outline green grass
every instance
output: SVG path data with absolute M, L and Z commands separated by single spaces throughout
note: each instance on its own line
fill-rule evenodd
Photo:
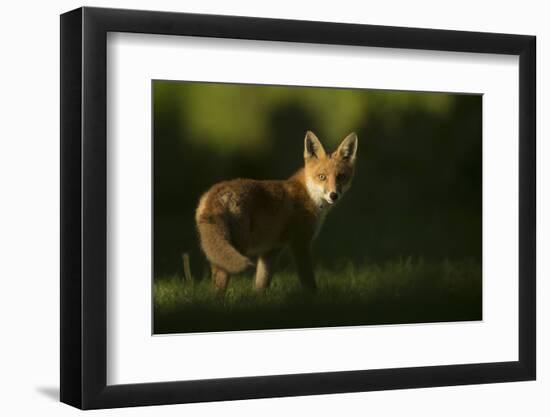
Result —
M 407 258 L 379 265 L 367 263 L 359 266 L 345 264 L 333 269 L 321 266 L 316 269 L 318 290 L 314 295 L 303 291 L 291 267 L 276 273 L 271 286 L 265 295 L 257 296 L 252 289 L 253 279 L 252 274 L 232 277 L 224 300 L 217 297 L 208 278 L 192 283 L 185 282 L 179 277 L 158 277 L 154 283 L 154 334 L 220 331 L 317 327 L 482 320 L 481 264 L 473 261 L 452 262 L 448 261 L 430 262 Z

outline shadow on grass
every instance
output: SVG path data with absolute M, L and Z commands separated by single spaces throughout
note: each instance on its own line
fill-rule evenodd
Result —
M 363 265 L 358 268 L 349 263 L 333 270 L 322 267 L 317 269 L 319 291 L 313 295 L 302 291 L 292 270 L 283 271 L 275 275 L 272 286 L 265 296 L 256 296 L 252 290 L 252 276 L 233 277 L 224 300 L 217 298 L 207 278 L 190 285 L 176 277 L 156 279 L 154 286 L 154 334 L 199 332 L 276 329 L 439 322 L 482 320 L 481 266 L 473 261 L 451 262 L 447 261 L 435 262 L 413 261 L 409 258 L 381 265 Z

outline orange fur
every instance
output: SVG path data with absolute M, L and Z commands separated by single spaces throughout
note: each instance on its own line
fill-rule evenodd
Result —
M 328 156 L 317 137 L 311 132 L 306 132 L 304 154 L 305 166 L 286 180 L 264 180 L 238 179 L 220 182 L 209 189 L 201 198 L 196 213 L 196 220 L 201 246 L 211 265 L 214 285 L 223 293 L 226 289 L 229 275 L 241 272 L 254 265 L 252 259 L 256 259 L 257 267 L 255 285 L 257 290 L 262 291 L 266 289 L 271 279 L 275 255 L 281 249 L 288 246 L 292 250 L 300 280 L 305 287 L 314 290 L 316 286 L 311 259 L 311 243 L 317 234 L 328 211 L 350 187 L 353 176 L 358 137 L 353 133 L 347 136 L 335 152 Z

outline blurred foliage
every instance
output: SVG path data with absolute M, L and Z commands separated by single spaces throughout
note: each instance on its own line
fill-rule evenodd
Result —
M 284 179 L 303 166 L 303 138 L 306 130 L 315 131 L 327 148 L 333 149 L 348 132 L 357 131 L 359 138 L 357 169 L 353 187 L 330 215 L 315 245 L 317 257 L 327 262 L 338 259 L 383 261 L 396 256 L 421 256 L 427 258 L 471 258 L 481 261 L 482 97 L 477 95 L 327 88 L 271 86 L 188 82 L 154 81 L 154 276 L 180 272 L 181 252 L 190 252 L 192 268 L 206 268 L 198 247 L 194 223 L 194 212 L 200 195 L 218 181 L 239 177 L 262 179 Z
M 327 145 L 335 146 L 344 134 L 354 127 L 364 125 L 372 111 L 369 106 L 374 105 L 378 112 L 388 112 L 385 120 L 390 126 L 399 127 L 399 118 L 405 109 L 413 107 L 438 115 L 446 115 L 453 103 L 452 95 L 432 93 L 415 94 L 400 92 L 372 91 L 367 93 L 363 90 L 324 88 L 265 86 L 260 87 L 235 84 L 201 83 L 181 83 L 156 81 L 154 91 L 155 103 L 162 107 L 159 110 L 164 112 L 163 103 L 174 103 L 174 96 L 181 110 L 178 130 L 185 135 L 184 140 L 195 141 L 194 145 L 203 145 L 209 147 L 212 152 L 226 156 L 226 154 L 253 153 L 270 148 L 269 137 L 270 119 L 277 110 L 295 106 L 306 111 L 317 131 L 325 136 Z

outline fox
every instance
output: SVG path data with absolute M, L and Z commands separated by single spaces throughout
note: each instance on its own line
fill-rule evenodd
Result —
M 195 216 L 200 246 L 210 265 L 212 283 L 218 294 L 225 294 L 231 276 L 255 267 L 254 291 L 264 293 L 270 285 L 274 270 L 274 263 L 279 253 L 286 248 L 290 249 L 302 288 L 314 293 L 317 289 L 312 257 L 312 244 L 319 233 L 327 215 L 349 189 L 353 180 L 358 143 L 358 136 L 353 132 L 346 136 L 334 152 L 327 153 L 319 138 L 311 131 L 307 131 L 304 140 L 304 166 L 286 180 L 260 180 L 240 178 L 221 182 L 214 185 L 200 197 Z

